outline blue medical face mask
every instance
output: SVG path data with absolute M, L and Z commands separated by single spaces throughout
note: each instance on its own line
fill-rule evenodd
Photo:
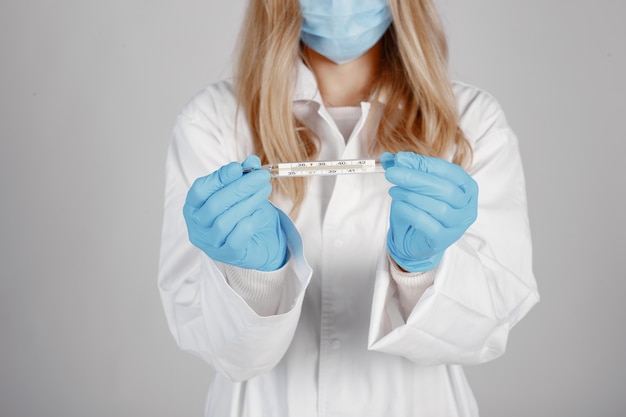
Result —
M 379 41 L 392 22 L 391 14 L 386 0 L 300 0 L 303 22 L 301 38 L 304 44 L 318 53 L 339 64 L 345 63 L 355 59 L 364 54 Z

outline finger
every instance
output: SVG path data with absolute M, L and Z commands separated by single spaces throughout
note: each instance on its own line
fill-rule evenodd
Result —
M 287 247 L 286 242 L 286 237 L 281 227 L 276 209 L 267 201 L 260 209 L 254 212 L 251 216 L 247 217 L 237 224 L 233 231 L 228 237 L 226 242 L 226 246 L 238 247 L 245 245 L 247 249 L 245 253 L 245 262 L 253 267 L 257 269 L 268 271 L 277 269 L 284 265 Z
M 458 186 L 465 192 L 471 195 L 476 195 L 478 192 L 478 185 L 474 179 L 460 166 L 440 158 L 425 156 L 409 152 L 401 152 L 396 155 L 394 162 L 395 166 L 409 166 L 421 171 L 427 172 L 443 179 L 446 179 Z
M 206 239 L 208 244 L 214 247 L 220 247 L 224 245 L 229 236 L 237 226 L 238 223 L 250 216 L 261 206 L 266 202 L 269 192 L 268 187 L 271 191 L 271 186 L 267 186 L 248 198 L 231 207 L 216 217 L 210 225 L 204 224 L 209 230 Z M 245 242 L 241 245 L 245 247 Z
M 394 201 L 401 201 L 427 213 L 440 223 L 444 227 L 449 228 L 458 227 L 464 225 L 470 225 L 476 219 L 473 215 L 474 211 L 466 208 L 455 208 L 443 201 L 422 194 L 416 193 L 400 187 L 392 187 L 389 192 Z
M 384 153 L 380 155 L 379 160 L 384 169 L 394 166 L 394 162 L 395 156 L 393 153 L 388 152 L 384 152 Z
M 423 194 L 444 202 L 455 208 L 461 208 L 466 206 L 470 200 L 471 196 L 463 189 L 459 186 L 445 179 L 443 179 L 429 173 L 410 168 L 400 167 L 397 166 L 386 169 L 385 176 L 388 181 L 396 185 L 416 193 Z
M 242 166 L 245 168 L 260 168 L 261 166 L 261 162 L 258 156 L 254 155 L 250 155 L 242 162 Z
M 391 208 L 391 219 L 400 219 L 400 222 L 392 222 L 396 224 L 403 224 L 421 231 L 428 236 L 434 235 L 444 228 L 442 224 L 425 211 L 415 207 L 407 203 L 400 201 L 393 201 Z
M 258 209 L 249 216 L 242 219 L 235 226 L 226 239 L 224 246 L 230 250 L 239 251 L 242 253 L 242 257 L 237 262 L 247 265 L 252 268 L 256 268 L 265 264 L 269 258 L 269 252 L 267 244 L 257 244 L 257 237 L 259 222 L 263 221 L 261 212 Z
M 207 199 L 203 206 L 198 209 L 198 215 L 205 220 L 200 223 L 210 226 L 211 220 L 216 218 L 229 209 L 240 202 L 245 200 L 262 190 L 267 193 L 266 199 L 271 191 L 271 186 L 269 182 L 270 176 L 268 172 L 260 170 L 248 173 L 225 187 L 217 191 Z
M 207 176 L 196 179 L 192 185 L 186 197 L 186 204 L 192 207 L 198 208 L 202 206 L 212 194 L 234 181 L 242 176 L 242 169 L 240 164 L 236 162 L 232 162 L 223 166 Z
M 432 174 L 440 178 L 445 179 L 457 185 L 464 185 L 467 181 L 467 173 L 458 165 L 452 163 L 440 158 L 430 157 L 417 154 L 410 152 L 399 152 L 395 158 L 395 165 L 401 167 L 405 167 Z
M 227 239 L 227 244 L 234 246 L 243 245 L 247 244 L 252 237 L 260 231 L 270 229 L 278 223 L 277 215 L 274 208 L 266 201 L 264 201 L 251 213 L 236 224 Z
M 262 210 L 257 210 L 252 215 L 241 220 L 235 227 L 231 233 L 226 239 L 225 246 L 235 248 L 245 247 L 248 249 L 245 254 L 246 258 L 246 263 L 258 267 L 267 263 L 270 258 L 270 248 L 275 246 L 264 237 L 260 243 L 259 238 L 259 230 L 263 230 L 259 228 L 259 224 L 268 222 L 267 213 Z M 263 233 L 273 233 L 268 230 L 264 230 Z
M 451 243 L 457 240 L 461 233 L 458 228 L 446 228 L 429 214 L 408 204 L 403 202 L 392 204 L 392 212 L 399 218 L 404 218 L 409 227 L 405 237 L 394 237 L 397 246 L 399 239 L 402 239 L 402 250 L 407 254 L 418 257 L 422 257 L 431 256 L 436 253 L 446 249 Z

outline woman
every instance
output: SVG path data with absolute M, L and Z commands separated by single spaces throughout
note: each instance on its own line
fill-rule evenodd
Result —
M 191 100 L 179 117 L 168 154 L 165 210 L 159 284 L 170 328 L 179 346 L 207 360 L 212 377 L 206 408 L 206 416 L 476 416 L 479 412 L 460 365 L 482 363 L 503 354 L 509 330 L 539 300 L 532 268 L 524 181 L 517 141 L 495 99 L 476 88 L 449 81 L 446 70 L 446 44 L 432 0 L 251 0 L 244 26 L 236 80 L 210 86 Z M 259 165 L 270 162 L 353 159 L 381 155 L 386 175 L 374 174 L 273 180 Z

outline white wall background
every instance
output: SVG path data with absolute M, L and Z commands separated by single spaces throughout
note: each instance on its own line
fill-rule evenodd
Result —
M 206 391 L 205 363 L 177 349 L 167 329 L 156 286 L 157 262 L 161 221 L 164 155 L 176 115 L 186 100 L 208 83 L 227 76 L 244 1 L 156 0 L 1 0 L 0 9 L 0 413 L 1 417 L 200 416 Z M 526 168 L 535 250 L 535 268 L 543 300 L 513 332 L 506 356 L 491 363 L 467 369 L 484 416 L 618 416 L 626 413 L 626 365 L 624 241 L 626 206 L 624 197 L 626 61 L 626 3 L 622 0 L 581 1 L 439 0 L 449 33 L 454 77 L 483 87 L 498 97 L 519 137 Z

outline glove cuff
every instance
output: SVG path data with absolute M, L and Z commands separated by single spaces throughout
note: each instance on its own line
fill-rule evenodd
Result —
M 399 266 L 406 271 L 415 273 L 418 272 L 425 272 L 430 271 L 436 268 L 440 261 L 443 255 L 443 252 L 439 253 L 427 258 L 420 259 L 403 257 L 393 253 L 393 252 L 390 248 L 389 254 L 392 258 L 397 264 Z

